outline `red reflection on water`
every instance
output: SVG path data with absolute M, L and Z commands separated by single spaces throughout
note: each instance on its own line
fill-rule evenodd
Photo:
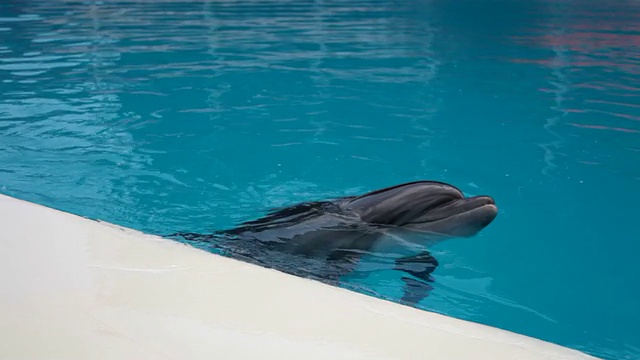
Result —
M 587 124 L 569 123 L 568 122 L 569 125 L 580 128 L 595 129 L 606 130 L 610 130 L 627 133 L 640 133 L 640 131 L 632 129 L 616 127 L 612 127 L 600 125 Z
M 626 107 L 639 108 L 640 110 L 640 105 L 631 103 L 627 103 L 611 101 L 594 99 L 588 99 L 590 100 L 586 100 L 586 102 L 595 103 L 599 103 L 609 105 L 613 105 Z M 640 89 L 632 88 L 636 91 Z
M 559 46 L 565 47 L 569 50 L 578 52 L 605 49 L 624 49 L 628 51 L 630 48 L 637 47 L 636 52 L 640 47 L 640 33 L 636 34 L 632 33 L 624 33 L 602 32 L 602 29 L 596 27 L 583 30 L 570 29 L 565 33 L 548 33 L 536 38 L 537 42 L 546 46 L 556 47 Z
M 586 56 L 575 55 L 570 59 L 568 59 L 566 64 L 562 66 L 583 67 L 598 67 L 612 69 L 636 75 L 640 75 L 640 61 L 635 59 L 636 63 L 629 62 L 627 63 L 622 63 L 620 58 L 613 55 L 608 59 L 595 60 L 591 59 Z M 514 58 L 509 61 L 516 63 L 536 64 L 541 66 L 554 68 L 559 67 L 557 60 L 553 58 L 549 59 L 536 59 Z M 585 86 L 591 86 L 597 89 L 602 89 L 602 87 L 599 88 L 594 85 L 582 85 Z M 640 51 L 638 56 L 640 59 Z M 634 90 L 638 90 L 637 88 L 633 88 Z
M 635 31 L 640 33 L 640 23 L 633 19 L 626 19 L 621 20 L 623 14 L 618 12 L 610 13 L 608 18 L 600 19 L 597 21 L 593 21 L 582 23 L 577 23 L 572 25 L 571 28 L 575 30 L 590 31 L 596 29 L 600 31 L 615 32 L 619 32 L 623 31 L 630 32 Z M 596 14 L 589 12 L 581 12 L 579 15 L 586 18 L 593 17 L 598 17 L 603 18 L 602 13 Z
M 520 36 L 511 38 L 517 43 L 552 49 L 568 55 L 562 58 L 555 56 L 545 59 L 512 59 L 517 63 L 532 63 L 555 68 L 560 67 L 569 68 L 601 67 L 605 70 L 622 71 L 635 75 L 640 73 L 640 22 L 629 16 L 629 11 L 637 11 L 632 9 L 610 9 L 604 7 L 600 9 L 584 10 L 563 14 L 562 19 L 550 17 L 551 22 L 547 22 L 537 29 L 537 33 L 529 36 Z
M 591 111 L 618 117 L 636 121 L 640 121 L 640 117 L 638 116 L 633 115 L 625 113 L 621 113 L 609 111 L 595 110 L 595 109 Z

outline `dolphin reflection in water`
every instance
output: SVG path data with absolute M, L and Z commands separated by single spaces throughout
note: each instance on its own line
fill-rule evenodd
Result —
M 195 246 L 218 250 L 224 255 L 288 273 L 317 280 L 338 286 L 340 278 L 354 271 L 363 256 L 374 256 L 394 269 L 403 272 L 403 295 L 400 302 L 414 306 L 427 295 L 432 288 L 429 283 L 434 281 L 431 275 L 439 263 L 427 250 L 429 246 L 443 239 L 474 236 L 493 221 L 497 214 L 497 208 L 493 199 L 488 196 L 465 197 L 459 189 L 446 183 L 431 181 L 417 181 L 381 189 L 358 196 L 344 197 L 328 201 L 306 202 L 275 210 L 256 220 L 244 222 L 235 228 L 210 234 L 178 233 L 171 235 Z

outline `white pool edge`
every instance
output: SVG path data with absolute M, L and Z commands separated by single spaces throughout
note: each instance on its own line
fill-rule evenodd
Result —
M 218 359 L 595 359 L 580 352 L 522 335 L 405 306 L 219 256 L 175 242 L 106 223 L 91 220 L 0 194 L 0 339 L 0 359 L 63 359 Z

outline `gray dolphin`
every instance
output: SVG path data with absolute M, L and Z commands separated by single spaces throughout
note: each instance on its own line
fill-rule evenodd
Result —
M 292 274 L 311 278 L 336 285 L 341 277 L 353 271 L 363 255 L 374 256 L 379 264 L 385 264 L 408 275 L 404 277 L 405 287 L 401 302 L 414 305 L 427 295 L 431 287 L 428 283 L 433 281 L 430 275 L 438 265 L 437 260 L 426 250 L 429 246 L 443 239 L 474 236 L 493 221 L 497 214 L 497 208 L 493 199 L 488 196 L 477 196 L 465 198 L 462 192 L 452 185 L 435 181 L 415 181 L 381 189 L 358 196 L 344 197 L 328 201 L 306 202 L 272 211 L 260 219 L 244 222 L 234 229 L 218 231 L 212 234 L 178 233 L 169 236 L 181 238 L 198 247 L 218 250 L 226 255 Z

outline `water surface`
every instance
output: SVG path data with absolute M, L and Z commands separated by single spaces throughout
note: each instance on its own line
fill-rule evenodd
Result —
M 610 359 L 640 358 L 640 300 L 638 255 L 640 197 L 640 4 L 632 1 L 458 1 L 326 0 L 304 1 L 213 1 L 51 2 L 17 0 L 0 3 L 0 193 L 157 234 L 181 230 L 207 232 L 261 216 L 267 209 L 292 203 L 358 193 L 406 181 L 432 179 L 454 183 L 470 195 L 492 194 L 501 209 L 497 220 L 477 237 L 442 242 L 431 250 L 441 264 L 435 273 L 434 291 L 419 307 L 534 336 Z M 399 274 L 383 272 L 346 279 L 345 286 L 367 288 L 392 298 L 399 296 Z

